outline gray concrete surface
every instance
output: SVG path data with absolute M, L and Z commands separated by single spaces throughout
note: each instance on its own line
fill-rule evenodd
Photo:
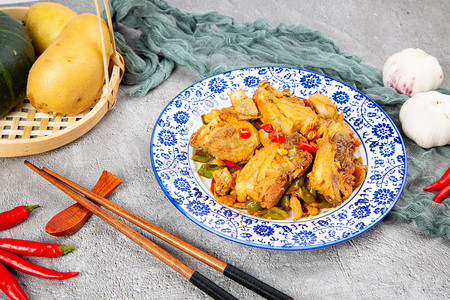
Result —
M 389 215 L 372 229 L 360 236 L 347 242 L 318 250 L 293 252 L 271 251 L 244 246 L 222 239 L 197 226 L 176 210 L 161 190 L 153 174 L 149 154 L 149 143 L 155 122 L 166 104 L 181 91 L 198 80 L 192 72 L 183 68 L 177 68 L 167 81 L 144 97 L 131 99 L 126 96 L 127 86 L 121 86 L 116 107 L 106 115 L 99 124 L 84 136 L 64 147 L 42 154 L 26 157 L 0 158 L 0 211 L 18 205 L 38 203 L 42 205 L 24 224 L 0 233 L 0 237 L 27 239 L 76 245 L 78 250 L 59 259 L 29 258 L 33 262 L 62 271 L 81 271 L 80 276 L 69 280 L 57 281 L 41 279 L 13 272 L 31 299 L 209 299 L 205 294 L 98 218 L 94 217 L 75 235 L 58 239 L 45 233 L 44 226 L 51 217 L 74 202 L 25 167 L 23 161 L 27 159 L 40 166 L 46 166 L 87 187 L 92 187 L 103 170 L 108 170 L 122 178 L 124 182 L 111 197 L 113 201 L 144 217 L 165 229 L 299 299 L 448 299 L 450 292 L 450 279 L 449 239 L 428 237 L 420 232 L 414 223 L 402 223 Z M 251 21 L 257 18 L 266 18 L 275 25 L 284 22 L 289 24 L 300 23 L 324 33 L 336 41 L 342 50 L 360 56 L 364 63 L 380 68 L 391 54 L 409 47 L 421 48 L 438 58 L 444 70 L 445 78 L 442 87 L 450 88 L 449 20 L 450 2 L 446 0 L 430 1 L 358 1 L 354 0 L 340 1 L 269 0 L 255 1 L 226 0 L 222 1 L 174 0 L 179 8 L 190 11 L 205 12 L 214 10 L 242 21 Z M 254 294 L 181 252 L 161 243 L 166 249 L 241 299 L 261 299 Z M 79 12 L 96 12 L 92 0 L 79 0 L 75 1 L 57 1 Z M 7 299 L 1 293 L 0 299 Z

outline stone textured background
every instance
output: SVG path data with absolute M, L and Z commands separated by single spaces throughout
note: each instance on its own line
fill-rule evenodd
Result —
M 130 99 L 126 96 L 127 86 L 120 87 L 117 105 L 90 132 L 66 146 L 46 153 L 28 157 L 0 158 L 0 211 L 6 210 L 18 205 L 41 205 L 25 223 L 0 233 L 1 238 L 17 238 L 77 245 L 76 251 L 60 258 L 29 258 L 33 262 L 62 271 L 80 271 L 80 276 L 64 281 L 51 281 L 13 272 L 31 299 L 207 299 L 208 297 L 180 276 L 95 216 L 75 235 L 58 238 L 45 233 L 44 226 L 53 215 L 74 202 L 24 166 L 23 161 L 27 159 L 39 166 L 45 166 L 91 189 L 104 169 L 122 178 L 125 182 L 109 197 L 116 203 L 144 217 L 172 233 L 299 299 L 445 299 L 450 293 L 449 239 L 428 237 L 421 233 L 413 222 L 405 225 L 389 215 L 372 229 L 362 235 L 347 242 L 318 250 L 293 252 L 271 251 L 244 246 L 220 238 L 195 225 L 180 213 L 165 196 L 153 175 L 149 154 L 151 132 L 160 113 L 173 97 L 199 79 L 189 70 L 181 67 L 176 69 L 167 81 L 143 97 Z M 178 0 L 172 1 L 182 10 L 201 12 L 217 11 L 222 14 L 233 16 L 239 21 L 252 21 L 258 18 L 267 18 L 274 26 L 282 22 L 292 24 L 300 23 L 324 33 L 336 41 L 342 50 L 360 56 L 363 63 L 380 68 L 391 54 L 410 47 L 420 48 L 438 58 L 446 76 L 442 87 L 450 88 L 449 16 L 450 4 L 447 0 L 431 1 L 358 1 L 354 0 L 340 1 L 269 0 L 255 1 L 224 0 L 219 1 Z M 157 242 L 172 253 L 241 299 L 260 299 L 259 297 L 197 261 L 162 242 Z M 57 1 L 80 13 L 96 11 L 92 0 L 78 0 L 74 1 Z M 0 299 L 7 299 L 1 293 Z

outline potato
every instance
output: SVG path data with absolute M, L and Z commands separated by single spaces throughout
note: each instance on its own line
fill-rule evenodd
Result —
M 29 8 L 23 19 L 26 31 L 31 40 L 37 56 L 41 55 L 56 38 L 70 20 L 77 16 L 78 14 L 69 8 L 57 3 L 41 2 L 33 5 Z
M 104 82 L 104 69 L 99 25 L 97 16 L 92 14 L 80 14 L 70 22 L 41 56 L 34 63 L 29 73 L 27 87 L 27 96 L 31 104 L 39 111 L 51 114 L 60 113 L 67 115 L 73 115 L 82 112 L 94 103 Z M 107 25 L 102 21 L 107 63 L 112 53 L 112 48 Z

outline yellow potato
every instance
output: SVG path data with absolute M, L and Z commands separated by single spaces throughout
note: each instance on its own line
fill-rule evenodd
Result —
M 56 38 L 70 20 L 77 16 L 77 13 L 67 7 L 57 3 L 41 2 L 33 5 L 29 8 L 23 19 L 26 31 L 31 40 L 37 56 L 41 55 Z
M 104 69 L 99 25 L 97 16 L 92 14 L 80 14 L 70 22 L 41 56 L 34 63 L 29 73 L 27 87 L 27 96 L 31 104 L 39 111 L 51 114 L 60 113 L 67 115 L 73 115 L 82 112 L 94 103 L 104 82 Z M 107 63 L 112 53 L 112 48 L 106 24 L 102 21 L 106 50 Z

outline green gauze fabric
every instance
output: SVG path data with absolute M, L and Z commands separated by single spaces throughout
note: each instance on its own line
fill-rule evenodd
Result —
M 341 81 L 359 90 L 376 102 L 385 110 L 399 128 L 401 128 L 398 115 L 401 104 L 408 98 L 394 90 L 383 86 L 381 71 L 361 63 L 359 57 L 341 52 L 335 42 L 321 33 L 300 25 L 289 25 L 281 24 L 274 28 L 267 20 L 259 19 L 251 23 L 236 22 L 233 18 L 221 15 L 215 12 L 205 13 L 190 13 L 181 11 L 173 5 L 161 0 L 110 0 L 110 8 L 115 29 L 118 50 L 124 57 L 126 69 L 124 76 L 123 83 L 130 85 L 129 91 L 131 96 L 142 96 L 168 78 L 176 65 L 185 66 L 196 72 L 200 79 L 222 72 L 243 67 L 277 65 L 301 68 L 324 74 Z M 450 198 L 435 207 L 431 206 L 434 193 L 423 192 L 422 188 L 439 178 L 449 166 L 450 145 L 424 150 L 404 136 L 408 159 L 408 170 L 406 186 L 397 204 L 390 213 L 406 223 L 413 220 L 424 233 L 431 236 L 450 236 Z M 444 93 L 450 94 L 450 90 L 439 90 Z

